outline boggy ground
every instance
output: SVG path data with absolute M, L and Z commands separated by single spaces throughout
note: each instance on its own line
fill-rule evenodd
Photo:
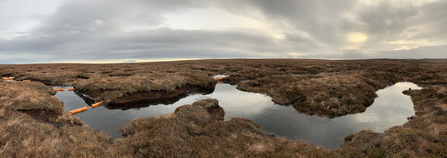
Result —
M 308 75 L 310 74 L 296 76 L 286 75 L 274 75 L 256 79 L 240 83 L 237 88 L 244 91 L 259 92 L 272 96 L 274 102 L 281 105 L 287 105 L 292 104 L 296 110 L 306 114 L 335 117 L 355 113 L 364 112 L 368 106 L 372 104 L 377 95 L 375 91 L 397 82 L 399 78 L 389 73 L 375 72 L 352 72 L 350 73 L 325 73 L 314 75 Z
M 18 65 L 0 65 L 0 76 L 5 77 L 15 77 L 16 81 L 28 80 L 43 82 L 48 84 L 71 83 L 76 89 L 77 93 L 87 94 L 92 99 L 96 101 L 105 101 L 107 107 L 113 107 L 118 108 L 138 102 L 158 102 L 162 100 L 177 98 L 186 94 L 200 92 L 204 90 L 212 91 L 216 82 L 211 76 L 218 74 L 226 74 L 230 76 L 222 81 L 238 85 L 238 89 L 246 91 L 262 93 L 271 96 L 273 101 L 280 105 L 293 105 L 298 111 L 308 114 L 333 117 L 362 112 L 371 104 L 377 96 L 374 92 L 400 81 L 409 81 L 422 84 L 447 84 L 447 60 L 319 60 L 277 59 L 218 59 L 213 60 L 177 61 L 171 62 L 137 63 L 109 64 L 40 64 Z
M 38 82 L 25 83 L 15 82 L 0 82 L 0 157 L 83 157 L 87 155 L 100 156 L 104 154 L 109 144 L 109 137 L 103 133 L 91 129 L 77 118 L 68 113 L 64 113 L 63 106 L 63 102 L 52 96 L 57 93 L 50 87 Z
M 289 140 L 279 137 L 274 138 L 270 135 L 263 132 L 258 125 L 249 120 L 240 118 L 234 118 L 229 121 L 223 121 L 224 112 L 215 99 L 210 99 L 198 101 L 192 104 L 179 107 L 173 112 L 160 116 L 132 120 L 130 125 L 121 129 L 125 137 L 112 141 L 110 137 L 98 131 L 94 131 L 70 114 L 62 112 L 63 103 L 53 96 L 55 91 L 39 82 L 26 83 L 18 82 L 0 82 L 0 157 L 447 157 L 447 85 L 434 85 L 428 89 L 403 91 L 404 93 L 410 95 L 415 105 L 416 113 L 404 126 L 395 126 L 382 133 L 374 133 L 367 129 L 347 136 L 341 148 L 336 150 L 328 150 L 317 146 Z
M 357 157 L 435 157 L 447 157 L 447 87 L 445 84 L 431 87 L 427 89 L 417 90 L 406 90 L 403 93 L 411 96 L 416 111 L 416 115 L 409 118 L 410 120 L 402 126 L 396 126 L 389 129 L 382 133 L 375 133 L 369 130 L 363 130 L 345 137 L 345 142 L 340 150 L 340 151 L 348 153 Z
M 315 156 L 324 157 L 329 155 L 330 151 L 316 146 L 288 140 L 281 138 L 272 138 L 261 131 L 258 125 L 247 119 L 234 118 L 229 121 L 223 121 L 224 115 L 223 109 L 218 105 L 218 101 L 213 99 L 198 101 L 190 105 L 185 105 L 176 109 L 174 113 L 169 113 L 162 116 L 133 120 L 130 126 L 122 129 L 124 137 L 111 141 L 110 137 L 98 131 L 94 131 L 70 114 L 62 112 L 63 103 L 53 96 L 55 91 L 41 83 L 0 82 L 0 142 L 0 157 L 7 157 L 193 157 L 203 157 L 268 156 Z M 35 111 L 43 111 L 41 115 L 34 112 Z

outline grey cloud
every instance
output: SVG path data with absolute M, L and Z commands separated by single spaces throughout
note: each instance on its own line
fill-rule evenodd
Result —
M 85 0 L 66 0 L 56 11 L 56 13 L 44 20 L 42 26 L 32 31 L 35 36 L 48 36 L 67 37 L 90 36 L 100 34 L 110 34 L 119 31 L 125 30 L 127 26 L 144 27 L 154 27 L 163 23 L 163 18 L 161 15 L 168 12 L 179 12 L 186 9 L 202 7 L 207 2 L 202 0 L 169 0 L 171 1 L 155 0 L 148 1 L 142 0 L 131 0 L 127 1 L 113 0 L 97 0 L 93 1 Z
M 436 58 L 440 58 L 447 59 L 447 45 L 441 45 L 439 46 L 423 46 L 416 48 L 404 50 L 379 51 L 370 51 L 363 47 L 355 49 L 344 50 L 338 53 L 326 54 L 318 54 L 306 56 L 308 58 L 334 59 L 360 59 L 375 58 L 406 59 L 413 59 Z
M 343 38 L 344 34 L 353 27 L 354 23 L 345 17 L 343 14 L 352 10 L 357 2 L 353 0 L 341 1 L 325 1 L 321 0 L 305 1 L 304 0 L 298 1 L 280 0 L 276 1 L 266 0 L 248 0 L 242 1 L 234 0 L 230 2 L 238 5 L 224 5 L 227 9 L 237 14 L 244 14 L 244 10 L 256 8 L 261 10 L 268 18 L 274 21 L 279 21 L 278 23 L 284 22 L 293 26 L 298 30 L 302 30 L 308 33 L 313 40 L 327 44 L 336 45 L 344 43 L 340 38 Z M 246 7 L 241 7 L 241 5 Z
M 312 42 L 330 46 L 333 52 L 343 48 L 341 47 L 346 44 L 346 33 L 353 32 L 361 32 L 366 34 L 369 38 L 364 45 L 368 45 L 372 47 L 378 47 L 378 51 L 394 47 L 385 43 L 392 41 L 405 40 L 421 40 L 425 39 L 434 40 L 445 40 L 445 35 L 447 35 L 447 9 L 447 1 L 436 1 L 429 3 L 422 3 L 422 5 L 418 5 L 404 1 L 374 1 L 372 5 L 367 5 L 357 1 L 293 1 L 281 0 L 277 1 L 261 0 L 247 0 L 239 1 L 233 0 L 234 3 L 223 5 L 226 9 L 240 15 L 247 15 L 247 10 L 261 10 L 264 15 L 280 24 L 285 23 L 291 24 L 295 29 L 304 31 L 309 34 Z M 345 16 L 347 13 L 353 15 L 354 19 Z M 291 34 L 295 30 L 285 30 Z M 288 40 L 293 42 L 293 37 Z M 297 38 L 305 39 L 302 36 Z M 322 47 L 317 45 L 316 48 Z
M 424 40 L 429 41 L 437 45 L 446 43 L 447 29 L 445 26 L 447 25 L 447 11 L 444 9 L 447 8 L 447 1 L 434 1 L 420 4 L 408 3 L 405 1 L 378 1 L 376 5 L 359 7 L 362 8 L 357 12 L 358 18 L 365 25 L 357 26 L 356 29 L 362 31 L 367 32 L 369 37 L 371 37 L 367 42 L 368 45 L 374 45 L 383 49 L 388 49 L 390 45 L 383 44 L 392 41 L 397 41 L 401 40 L 406 41 L 419 41 Z M 420 46 L 420 43 L 416 43 L 416 46 Z
M 10 60 L 14 60 L 20 58 L 30 59 L 28 60 L 43 58 L 40 62 L 47 61 L 54 59 L 70 59 L 74 60 L 91 59 L 124 59 L 133 58 L 137 59 L 160 58 L 218 58 L 263 56 L 281 51 L 282 46 L 269 38 L 260 34 L 241 32 L 194 31 L 176 30 L 165 28 L 161 29 L 141 32 L 130 34 L 115 34 L 115 36 L 80 37 L 72 38 L 41 37 L 37 39 L 22 38 L 21 40 L 7 41 L 0 41 L 0 55 L 17 54 L 16 58 L 10 59 L 0 59 L 0 63 L 6 63 Z
M 418 15 L 419 12 L 413 5 L 409 4 L 396 5 L 392 5 L 390 1 L 379 1 L 378 0 L 379 4 L 370 6 L 362 6 L 358 14 L 358 17 L 361 22 L 365 24 L 365 28 L 364 29 L 367 33 L 371 35 L 384 34 L 390 34 L 397 35 L 404 31 L 409 27 L 408 23 L 410 19 Z
M 414 25 L 419 26 L 423 26 L 420 30 L 416 30 L 414 31 L 419 31 L 421 32 L 417 34 L 410 38 L 411 39 L 423 39 L 438 40 L 442 40 L 446 43 L 447 29 L 447 8 L 447 1 L 434 1 L 436 2 L 429 3 L 422 6 L 420 8 L 422 11 L 422 16 L 419 17 L 413 20 L 411 24 Z
M 390 51 L 397 46 L 386 43 L 390 41 L 405 40 L 420 40 L 427 39 L 441 45 L 446 44 L 447 26 L 447 1 L 436 1 L 415 6 L 411 3 L 379 1 L 376 5 L 368 6 L 356 0 L 337 1 L 309 0 L 292 1 L 286 0 L 165 0 L 131 0 L 127 1 L 111 0 L 67 0 L 62 3 L 52 15 L 38 16 L 41 21 L 41 25 L 19 37 L 9 40 L 0 40 L 0 63 L 49 62 L 59 59 L 85 60 L 100 59 L 112 59 L 120 61 L 127 59 L 170 58 L 227 58 L 262 57 L 267 58 L 282 57 L 331 58 L 413 58 L 436 57 L 443 58 L 447 57 L 447 46 L 426 46 L 408 50 Z M 178 30 L 161 27 L 165 22 L 163 15 L 167 13 L 181 13 L 192 9 L 216 7 L 238 15 L 256 18 L 263 18 L 276 28 L 284 32 L 284 39 L 277 39 L 266 35 L 261 31 L 256 31 L 251 29 L 215 30 Z M 369 37 L 365 43 L 359 43 L 356 49 L 344 49 L 350 43 L 346 39 L 346 34 L 352 32 L 363 32 Z M 133 27 L 145 27 L 146 31 L 125 31 Z M 420 46 L 419 42 L 410 47 Z

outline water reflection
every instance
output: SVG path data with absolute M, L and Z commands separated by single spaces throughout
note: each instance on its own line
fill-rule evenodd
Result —
M 115 109 L 108 109 L 102 106 L 76 115 L 93 129 L 98 130 L 113 136 L 119 137 L 122 134 L 117 130 L 134 118 L 144 118 L 150 116 L 155 116 L 162 115 L 169 112 L 173 112 L 177 107 L 186 104 L 190 104 L 198 100 L 209 98 L 216 98 L 225 111 L 225 121 L 235 117 L 247 118 L 260 125 L 263 130 L 267 132 L 271 132 L 278 136 L 283 136 L 294 140 L 298 140 L 314 144 L 321 145 L 327 148 L 338 148 L 344 141 L 344 137 L 349 134 L 368 128 L 376 132 L 382 132 L 390 127 L 397 125 L 401 125 L 407 121 L 407 117 L 414 115 L 413 105 L 409 96 L 402 95 L 402 91 L 409 88 L 416 89 L 421 89 L 417 85 L 407 82 L 402 82 L 376 92 L 379 96 L 369 108 L 363 113 L 345 116 L 331 119 L 326 117 L 310 116 L 298 112 L 291 106 L 284 106 L 276 105 L 272 102 L 270 97 L 261 94 L 245 92 L 237 90 L 236 87 L 228 84 L 217 84 L 214 92 L 208 95 L 198 94 L 192 94 L 185 97 L 170 105 L 151 105 L 149 104 L 145 107 L 140 105 L 139 108 L 125 110 Z M 72 92 L 58 92 L 55 96 L 65 102 L 64 109 L 67 111 L 86 106 L 86 102 Z

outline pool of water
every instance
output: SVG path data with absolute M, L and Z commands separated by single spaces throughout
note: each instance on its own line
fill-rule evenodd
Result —
M 257 93 L 244 92 L 236 89 L 236 87 L 229 84 L 217 84 L 215 90 L 210 94 L 190 94 L 172 104 L 166 105 L 162 104 L 154 105 L 138 105 L 139 108 L 126 109 L 128 110 L 108 108 L 101 106 L 75 115 L 95 130 L 99 130 L 112 136 L 120 137 L 119 128 L 128 124 L 133 118 L 144 118 L 150 116 L 158 116 L 169 112 L 173 112 L 177 107 L 203 99 L 212 98 L 219 100 L 219 105 L 225 110 L 225 121 L 235 117 L 239 117 L 249 119 L 260 125 L 264 131 L 273 133 L 277 136 L 282 136 L 293 140 L 297 140 L 322 146 L 333 149 L 338 148 L 344 141 L 345 136 L 363 129 L 370 129 L 376 132 L 382 132 L 390 127 L 403 124 L 407 121 L 407 117 L 414 115 L 413 104 L 409 96 L 403 95 L 402 91 L 408 89 L 421 89 L 421 87 L 409 82 L 401 82 L 381 90 L 377 91 L 379 97 L 375 99 L 374 103 L 362 113 L 349 115 L 335 118 L 312 116 L 300 113 L 291 106 L 283 106 L 274 104 L 271 100 L 271 97 Z M 83 107 L 92 103 L 82 99 L 72 91 L 57 92 L 56 97 L 65 102 L 64 109 L 67 111 Z M 72 88 L 65 86 L 57 86 L 54 88 Z

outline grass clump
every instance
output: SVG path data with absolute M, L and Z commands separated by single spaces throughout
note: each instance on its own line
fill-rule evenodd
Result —
M 96 132 L 92 130 L 87 126 L 59 124 L 62 127 L 57 127 L 52 124 L 37 121 L 27 114 L 15 111 L 4 109 L 0 109 L 0 153 L 1 157 L 86 157 L 103 157 L 109 142 L 109 137 L 97 131 Z
M 200 100 L 190 105 L 185 105 L 177 108 L 174 113 L 170 113 L 159 117 L 150 117 L 142 119 L 134 119 L 128 127 L 122 129 L 123 133 L 127 138 L 117 139 L 109 150 L 112 157 L 213 157 L 236 157 L 241 156 L 268 157 L 283 156 L 287 155 L 292 156 L 318 156 L 322 157 L 329 156 L 334 156 L 332 152 L 320 148 L 316 146 L 287 140 L 283 138 L 277 138 L 273 139 L 264 134 L 258 125 L 249 120 L 240 118 L 234 118 L 229 121 L 225 121 L 218 119 L 214 119 L 213 115 L 221 115 L 218 113 L 211 113 L 207 111 L 210 109 L 221 109 L 216 99 Z
M 2 82 L 0 85 L 0 108 L 4 109 L 15 110 L 43 110 L 52 111 L 56 113 L 63 113 L 63 103 L 52 95 L 56 94 L 56 91 L 50 87 L 44 85 L 44 84 L 37 82 L 29 82 L 25 83 L 17 82 Z
M 104 156 L 109 143 L 109 137 L 98 131 L 94 131 L 84 124 L 77 118 L 68 113 L 63 113 L 63 103 L 53 96 L 56 92 L 51 88 L 39 82 L 30 82 L 26 83 L 16 82 L 2 82 L 0 86 L 0 157 L 100 157 Z
M 195 86 L 203 88 L 207 88 L 216 82 L 212 78 L 205 74 L 183 73 L 172 73 L 168 74 L 164 73 L 152 73 L 150 74 L 142 75 L 142 74 L 129 77 L 116 76 L 112 77 L 105 77 L 100 75 L 96 75 L 91 78 L 87 80 L 80 80 L 74 83 L 73 85 L 78 91 L 89 94 L 92 94 L 93 96 L 105 101 L 107 103 L 113 103 L 119 98 L 130 96 L 134 93 L 162 92 L 167 93 L 175 92 L 174 91 L 187 85 Z
M 323 116 L 340 116 L 352 113 L 364 112 L 367 106 L 369 106 L 377 95 L 375 94 L 376 88 L 366 82 L 364 78 L 357 74 L 346 75 L 340 74 L 320 74 L 318 75 L 308 75 L 296 76 L 284 75 L 270 76 L 250 81 L 239 83 L 238 89 L 246 91 L 260 92 L 272 96 L 272 100 L 277 104 L 286 105 L 291 104 L 299 111 L 308 114 L 315 114 Z

